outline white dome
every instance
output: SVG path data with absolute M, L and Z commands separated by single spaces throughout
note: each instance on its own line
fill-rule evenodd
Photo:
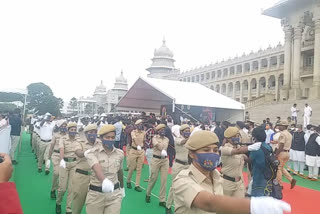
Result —
M 123 76 L 123 72 L 122 70 L 120 76 L 116 77 L 116 83 L 125 83 L 126 84 L 127 83 L 127 79 Z
M 162 57 L 164 56 L 172 58 L 173 56 L 173 52 L 167 47 L 165 43 L 166 43 L 165 39 L 164 38 L 162 46 L 158 49 L 155 50 L 154 55 L 155 57 L 159 56 L 158 57 L 162 56 Z
M 96 87 L 94 94 L 106 94 L 107 92 L 106 88 L 103 84 L 103 83 L 102 79 L 100 85 Z

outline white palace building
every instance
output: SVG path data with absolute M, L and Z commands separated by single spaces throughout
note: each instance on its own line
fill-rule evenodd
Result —
M 283 27 L 285 39 L 285 43 L 246 55 L 218 63 L 204 66 L 191 70 L 180 72 L 174 65 L 173 53 L 166 47 L 165 40 L 161 47 L 155 50 L 151 65 L 147 70 L 149 73 L 148 77 L 179 80 L 186 82 L 197 82 L 218 92 L 243 103 L 249 103 L 255 100 L 260 99 L 272 101 L 279 101 L 309 99 L 312 100 L 320 98 L 320 0 L 282 0 L 270 8 L 263 11 L 263 15 L 278 18 Z

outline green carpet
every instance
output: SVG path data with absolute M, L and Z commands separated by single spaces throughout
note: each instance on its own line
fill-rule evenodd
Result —
M 12 179 L 16 184 L 23 210 L 25 214 L 55 214 L 55 200 L 50 200 L 50 192 L 52 181 L 52 174 L 45 175 L 43 171 L 40 175 L 37 171 L 37 165 L 35 157 L 31 150 L 30 141 L 30 135 L 24 133 L 22 136 L 22 144 L 20 153 L 17 154 L 19 164 L 15 166 L 14 173 Z M 143 214 L 158 213 L 163 213 L 165 212 L 164 208 L 158 206 L 159 200 L 154 195 L 158 195 L 160 187 L 160 180 L 158 180 L 152 192 L 151 200 L 150 204 L 145 203 L 145 197 L 146 191 L 141 192 L 137 192 L 133 189 L 126 189 L 126 196 L 123 200 L 121 214 L 135 213 Z M 148 165 L 144 165 L 141 178 L 141 187 L 147 189 L 147 183 L 142 181 L 148 177 Z M 65 213 L 66 193 L 62 205 L 62 213 Z M 171 184 L 171 175 L 169 175 L 168 180 L 167 191 L 169 188 L 169 184 Z M 135 181 L 135 172 L 132 179 L 132 181 Z M 85 214 L 85 207 L 81 213 Z M 127 172 L 124 172 L 126 177 Z M 124 182 L 126 182 L 125 178 Z

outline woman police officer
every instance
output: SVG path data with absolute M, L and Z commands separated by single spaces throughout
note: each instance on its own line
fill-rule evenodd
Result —
M 285 211 L 290 212 L 291 208 L 289 204 L 269 197 L 261 197 L 248 199 L 242 198 L 235 198 L 227 196 L 223 196 L 222 179 L 219 172 L 215 169 L 219 162 L 220 157 L 218 150 L 218 145 L 219 139 L 215 134 L 209 131 L 198 131 L 192 135 L 186 143 L 186 147 L 189 151 L 189 155 L 191 163 L 189 169 L 180 172 L 173 182 L 173 186 L 175 206 L 175 214 L 202 214 L 217 213 L 240 214 L 281 214 Z

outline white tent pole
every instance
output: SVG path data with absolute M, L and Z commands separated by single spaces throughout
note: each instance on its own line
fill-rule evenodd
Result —
M 174 114 L 175 110 L 175 99 L 173 99 L 172 106 L 172 111 Z

